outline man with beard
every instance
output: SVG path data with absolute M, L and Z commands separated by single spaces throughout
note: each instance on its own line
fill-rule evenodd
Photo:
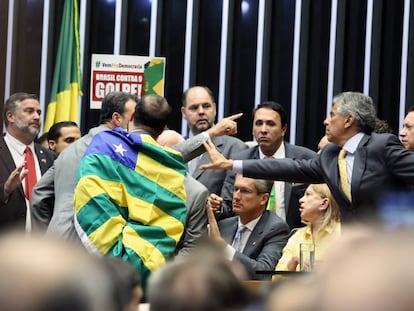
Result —
M 212 91 L 208 87 L 202 86 L 195 86 L 186 90 L 183 95 L 181 112 L 183 117 L 187 122 L 193 136 L 208 130 L 213 127 L 216 116 L 216 105 Z M 204 185 L 209 191 L 209 193 L 220 193 L 226 176 L 226 171 L 203 171 L 199 169 L 199 165 L 209 163 L 209 158 L 207 154 L 203 154 L 188 163 L 188 171 L 193 177 Z M 244 142 L 234 137 L 226 135 L 213 138 L 212 142 L 221 153 L 228 158 L 232 158 L 235 153 L 248 148 Z M 228 131 L 232 130 L 229 127 Z
M 32 188 L 34 185 L 53 163 L 56 157 L 53 152 L 34 142 L 39 132 L 41 125 L 40 113 L 41 114 L 39 101 L 36 95 L 25 93 L 15 93 L 5 102 L 3 117 L 6 129 L 6 134 L 0 137 L 0 156 L 1 154 L 0 184 L 2 191 L 0 189 L 0 226 L 1 230 L 8 229 L 25 229 L 27 232 L 31 230 L 30 204 Z

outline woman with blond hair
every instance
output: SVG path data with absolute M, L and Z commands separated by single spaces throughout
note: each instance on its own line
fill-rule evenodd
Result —
M 330 191 L 326 184 L 311 184 L 307 188 L 303 197 L 299 200 L 300 206 L 300 212 L 301 220 L 306 226 L 298 229 L 294 229 L 294 233 L 289 239 L 283 250 L 283 254 L 278 263 L 275 270 L 280 271 L 294 271 L 299 270 L 299 249 L 301 243 L 310 243 L 314 245 L 315 253 L 315 262 L 321 260 L 333 239 L 339 236 L 341 228 L 340 223 L 340 217 L 339 208 Z

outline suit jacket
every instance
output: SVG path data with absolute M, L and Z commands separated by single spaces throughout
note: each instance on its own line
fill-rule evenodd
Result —
M 270 279 L 271 276 L 257 274 L 256 271 L 265 270 L 269 271 L 274 269 L 282 254 L 283 249 L 289 239 L 290 230 L 286 222 L 274 213 L 265 210 L 260 219 L 251 233 L 245 247 L 242 252 L 236 251 L 234 259 L 240 262 L 245 268 L 248 274 L 251 279 Z M 228 244 L 232 244 L 235 235 L 238 227 L 238 216 L 232 217 L 220 220 L 218 224 L 221 235 Z
M 289 182 L 285 182 L 284 198 L 286 214 L 286 221 L 291 229 L 302 226 L 299 209 L 299 200 L 302 196 L 308 184 L 293 184 Z M 228 170 L 221 193 L 221 197 L 223 198 L 223 206 L 222 204 L 223 213 L 218 215 L 219 218 L 225 218 L 234 215 L 232 211 L 232 203 L 235 173 Z M 284 142 L 285 146 L 285 157 L 293 159 L 309 159 L 317 156 L 316 152 L 304 147 L 294 145 Z M 247 159 L 259 159 L 259 146 L 256 146 L 240 152 L 234 155 L 234 159 L 242 160 Z
M 104 130 L 110 130 L 106 125 L 102 125 L 93 128 L 85 135 L 63 151 L 55 162 L 53 172 L 44 176 L 34 188 L 32 200 L 33 219 L 36 224 L 36 228 L 45 228 L 48 224 L 47 233 L 48 234 L 69 239 L 73 239 L 80 242 L 74 226 L 74 207 L 73 202 L 77 171 L 79 164 L 84 153 L 91 141 L 94 135 Z M 172 147 L 183 154 L 184 161 L 191 159 L 199 155 L 205 151 L 202 142 L 209 138 L 201 134 Z M 54 201 L 54 207 L 49 206 Z
M 186 201 L 187 209 L 187 213 L 185 229 L 180 241 L 175 251 L 176 257 L 183 257 L 189 255 L 195 247 L 198 240 L 203 236 L 206 231 L 208 222 L 207 215 L 206 204 L 209 194 L 207 188 L 188 174 L 185 176 L 185 185 L 187 197 Z
M 209 191 L 209 193 L 214 193 L 218 194 L 222 192 L 221 191 L 224 181 L 226 177 L 226 171 L 216 170 L 200 170 L 199 167 L 200 165 L 209 163 L 210 161 L 208 154 L 204 153 L 200 158 L 198 162 L 197 168 L 192 175 L 195 179 L 202 183 Z M 233 156 L 239 152 L 248 148 L 246 144 L 242 141 L 234 137 L 228 136 L 222 136 L 211 139 L 218 151 L 222 154 L 227 158 L 233 158 Z
M 4 184 L 12 171 L 16 168 L 14 161 L 5 141 L 3 136 L 0 137 L 0 160 L 1 164 L 0 177 L 1 184 L 0 185 L 1 189 L 0 194 L 0 230 L 7 229 L 24 229 L 26 220 L 26 204 L 23 186 L 20 186 L 7 197 L 6 198 L 3 190 L 4 188 Z M 53 163 L 56 157 L 56 154 L 48 149 L 36 143 L 34 144 L 35 151 L 40 167 L 41 173 L 44 174 Z
M 397 137 L 391 134 L 378 134 L 374 133 L 370 135 L 364 135 L 355 152 L 351 184 L 352 203 L 348 200 L 346 196 L 340 189 L 339 173 L 337 163 L 338 155 L 341 148 L 333 144 L 328 144 L 318 157 L 308 160 L 295 160 L 289 159 L 260 161 L 254 160 L 243 160 L 243 173 L 246 177 L 272 179 L 294 182 L 315 183 L 327 183 L 340 208 L 342 222 L 347 222 L 373 220 L 376 215 L 376 201 L 380 198 L 380 194 L 387 191 L 411 191 L 414 180 L 414 152 L 405 149 Z

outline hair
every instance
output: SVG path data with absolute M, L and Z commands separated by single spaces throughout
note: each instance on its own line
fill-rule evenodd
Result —
M 36 143 L 41 144 L 46 141 L 48 141 L 48 132 L 46 132 L 44 133 L 35 140 Z
M 386 120 L 377 119 L 376 124 L 374 130 L 375 133 L 394 133 L 393 129 L 390 126 Z
M 270 193 L 272 188 L 274 184 L 274 181 L 270 180 L 259 179 L 255 179 L 255 182 L 254 182 L 257 193 L 261 194 L 262 193 Z
M 18 107 L 21 102 L 27 99 L 33 99 L 38 101 L 38 96 L 34 94 L 31 94 L 23 92 L 19 92 L 14 94 L 13 94 L 6 100 L 3 111 L 3 119 L 6 127 L 8 127 L 9 122 L 8 122 L 6 114 L 10 111 L 14 116 Z
M 407 111 L 407 115 L 409 112 L 413 112 L 414 110 L 414 105 L 412 106 L 410 106 Z
M 376 112 L 372 98 L 368 96 L 358 92 L 343 92 L 334 97 L 333 103 L 340 103 L 340 106 L 338 108 L 338 113 L 342 115 L 352 115 L 355 120 L 355 126 L 363 132 L 367 134 L 371 134 L 374 130 L 376 126 L 378 119 L 376 115 Z
M 109 275 L 113 284 L 114 296 L 114 300 L 120 310 L 124 310 L 125 308 L 130 302 L 132 298 L 133 291 L 137 286 L 141 286 L 141 279 L 140 275 L 137 270 L 133 267 L 131 263 L 126 261 L 119 257 L 107 256 L 102 257 L 103 262 L 109 273 Z
M 213 254 L 209 251 L 199 252 L 182 260 L 168 263 L 152 273 L 148 285 L 148 302 L 150 303 L 152 311 L 207 311 L 240 310 L 248 304 L 251 298 L 248 291 L 237 277 L 232 268 L 232 263 L 222 256 L 220 252 Z
M 212 102 L 215 103 L 215 100 L 214 95 L 211 89 L 206 86 L 194 86 L 189 88 L 183 93 L 182 100 L 182 106 L 185 107 L 186 107 L 187 103 L 187 98 L 188 92 L 197 87 L 200 88 L 204 89 L 208 94 Z
M 169 118 L 172 112 L 172 110 L 170 106 L 165 98 L 161 96 L 153 94 L 149 94 L 142 97 L 138 102 L 135 109 L 134 124 L 136 126 L 145 126 L 153 129 L 157 132 L 157 136 L 162 133 L 166 126 Z
M 47 138 L 48 142 L 50 140 L 57 141 L 62 134 L 61 131 L 62 128 L 67 127 L 78 127 L 77 123 L 72 121 L 60 121 L 62 122 L 55 123 L 49 130 L 47 134 Z
M 329 201 L 329 205 L 323 217 L 323 219 L 321 227 L 320 227 L 319 231 L 321 231 L 328 226 L 333 222 L 339 222 L 340 220 L 340 216 L 339 207 L 332 194 L 327 184 L 311 184 L 310 187 L 323 199 L 327 198 Z
M 272 101 L 265 101 L 258 105 L 253 109 L 253 117 L 258 109 L 265 108 L 270 109 L 276 112 L 280 115 L 282 126 L 283 127 L 287 125 L 287 115 L 286 111 L 282 105 L 276 102 Z
M 107 94 L 102 101 L 102 104 L 100 114 L 100 124 L 103 124 L 111 120 L 114 113 L 117 112 L 123 115 L 125 111 L 125 106 L 128 101 L 131 100 L 138 102 L 138 98 L 135 95 L 123 92 L 112 92 Z

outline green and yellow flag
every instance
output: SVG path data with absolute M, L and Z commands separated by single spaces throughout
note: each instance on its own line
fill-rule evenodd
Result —
M 78 110 L 79 102 L 78 97 L 81 93 L 80 60 L 79 25 L 78 0 L 65 0 L 61 29 L 53 79 L 50 102 L 47 107 L 46 118 L 44 126 L 44 132 L 47 132 L 53 124 L 62 121 L 71 121 L 78 122 Z
M 144 286 L 151 272 L 167 261 L 174 251 L 183 233 L 187 214 L 184 181 L 186 171 L 181 154 L 171 149 L 162 147 L 149 135 L 129 133 L 119 128 L 109 131 L 104 131 L 94 136 L 82 159 L 79 167 L 74 198 L 75 214 L 75 227 L 85 247 L 94 253 L 120 257 L 129 262 L 140 272 Z

